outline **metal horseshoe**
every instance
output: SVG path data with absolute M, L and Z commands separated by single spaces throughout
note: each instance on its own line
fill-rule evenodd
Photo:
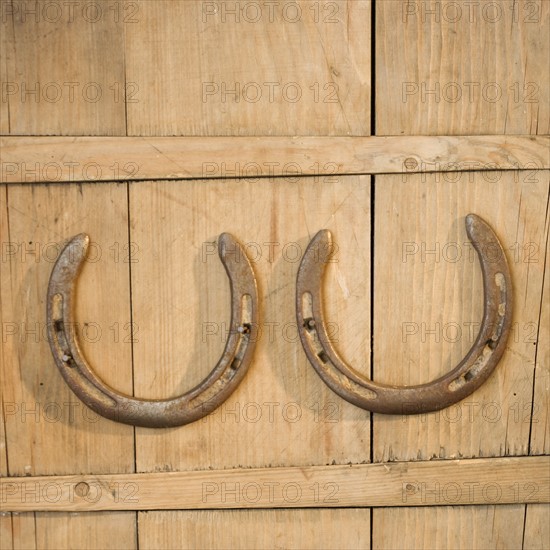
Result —
M 477 252 L 482 269 L 484 293 L 484 311 L 482 324 L 475 342 L 469 352 L 452 371 L 431 382 L 413 386 L 400 386 L 377 383 L 362 375 L 344 362 L 332 346 L 325 327 L 322 304 L 321 283 L 326 264 L 330 256 L 332 237 L 328 230 L 320 230 L 310 243 L 301 262 L 297 277 L 296 309 L 298 329 L 303 347 L 311 364 L 325 383 L 342 398 L 359 407 L 374 412 L 389 414 L 414 414 L 439 410 L 457 402 L 469 395 L 486 381 L 503 355 L 511 326 L 513 302 L 511 277 L 505 253 L 495 233 L 487 223 L 475 214 L 469 214 L 465 221 L 467 234 Z M 498 259 L 488 259 L 483 253 L 488 247 L 499 252 Z
M 255 277 L 250 262 L 241 246 L 231 234 L 224 233 L 219 237 L 218 252 L 230 280 L 231 296 L 231 327 L 223 354 L 211 373 L 197 386 L 184 394 L 170 399 L 155 400 L 139 398 L 121 393 L 110 387 L 95 374 L 82 354 L 75 334 L 73 318 L 73 305 L 76 280 L 87 254 L 90 238 L 85 234 L 77 235 L 64 247 L 51 273 L 48 289 L 47 300 L 48 339 L 56 364 L 65 380 L 75 394 L 89 407 L 97 413 L 112 420 L 133 425 L 154 428 L 179 426 L 193 422 L 205 416 L 214 410 L 228 398 L 242 380 L 250 364 L 255 345 L 254 331 L 258 320 L 258 297 Z

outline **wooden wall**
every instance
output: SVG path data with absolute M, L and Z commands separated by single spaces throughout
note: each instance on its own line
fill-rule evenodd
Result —
M 4 476 L 129 473 L 320 465 L 549 454 L 549 379 L 548 170 L 390 175 L 325 175 L 299 178 L 139 181 L 97 183 L 0 184 L 2 366 L 1 371 L 0 473 Z M 459 2 L 368 0 L 245 2 L 182 0 L 74 2 L 74 12 L 64 2 L 1 1 L 0 132 L 7 136 L 185 136 L 547 135 L 550 131 L 548 71 L 550 4 L 542 0 Z M 0 548 L 542 548 L 550 546 L 549 504 L 510 505 L 236 510 L 1 513 Z M 370 414 L 333 395 L 310 367 L 295 332 L 294 292 L 299 256 L 318 229 L 330 228 L 338 245 L 338 261 L 328 268 L 325 311 L 337 331 L 337 347 L 356 369 L 382 382 L 420 384 L 449 370 L 468 350 L 483 307 L 480 269 L 470 256 L 462 218 L 471 211 L 482 216 L 495 228 L 509 256 L 515 290 L 514 330 L 505 356 L 488 382 L 466 400 L 442 412 L 407 417 Z M 230 295 L 226 275 L 211 247 L 219 234 L 227 230 L 249 246 L 261 296 L 262 333 L 248 376 L 221 409 L 204 420 L 178 429 L 152 430 L 117 424 L 88 412 L 64 383 L 54 365 L 45 335 L 45 292 L 57 244 L 85 230 L 96 245 L 96 261 L 87 262 L 79 280 L 77 310 L 84 352 L 99 375 L 118 390 L 149 398 L 169 397 L 195 385 L 209 372 L 223 349 Z M 113 163 L 125 165 L 124 148 L 113 152 Z

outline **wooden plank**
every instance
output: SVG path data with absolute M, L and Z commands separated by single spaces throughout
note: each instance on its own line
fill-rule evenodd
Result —
M 429 135 L 452 134 L 548 134 L 550 130 L 550 87 L 548 65 L 548 54 L 550 47 L 550 4 L 544 0 L 502 0 L 491 3 L 413 1 L 403 2 L 379 2 L 376 7 L 376 133 L 387 135 L 420 134 Z
M 335 400 L 309 367 L 294 337 L 293 284 L 298 264 L 281 260 L 284 245 L 289 253 L 304 246 L 321 223 L 339 231 L 342 238 L 343 267 L 356 270 L 337 277 L 335 269 L 329 279 L 335 289 L 329 304 L 335 324 L 343 316 L 357 317 L 361 308 L 368 312 L 368 251 L 364 245 L 359 252 L 344 216 L 354 220 L 358 234 L 365 235 L 369 224 L 367 208 L 350 212 L 352 200 L 368 206 L 369 178 L 356 178 L 344 184 L 341 196 L 332 176 L 339 169 L 332 149 L 317 152 L 310 148 L 296 159 L 292 154 L 298 140 L 290 140 L 290 148 L 260 154 L 262 174 L 283 175 L 282 179 L 239 184 L 245 192 L 236 193 L 233 186 L 215 185 L 206 195 L 193 188 L 183 192 L 172 186 L 132 186 L 134 238 L 148 252 L 133 283 L 158 279 L 162 288 L 152 291 L 161 308 L 170 303 L 165 313 L 153 307 L 150 320 L 146 292 L 136 288 L 133 299 L 135 320 L 144 330 L 161 320 L 161 356 L 166 359 L 155 381 L 146 365 L 154 352 L 136 343 L 136 390 L 151 395 L 174 395 L 208 372 L 224 344 L 218 333 L 203 340 L 187 321 L 181 338 L 179 320 L 212 323 L 222 331 L 227 314 L 227 280 L 216 257 L 209 256 L 207 265 L 196 258 L 206 238 L 211 244 L 220 232 L 228 229 L 262 256 L 254 263 L 259 278 L 263 332 L 250 372 L 236 394 L 204 424 L 190 426 L 156 438 L 142 430 L 136 431 L 138 470 L 185 469 L 189 468 L 316 463 L 368 460 L 369 431 L 363 412 Z M 361 136 L 370 135 L 371 69 L 371 1 L 359 0 L 333 2 L 304 0 L 255 3 L 263 12 L 258 22 L 236 21 L 227 13 L 234 6 L 231 2 L 143 2 L 143 20 L 127 31 L 127 79 L 139 85 L 138 102 L 128 103 L 128 134 L 145 136 L 323 136 Z M 198 177 L 223 176 L 238 163 L 256 162 L 249 145 L 231 141 L 208 151 L 198 166 Z M 158 513 L 157 522 L 140 524 L 139 540 L 163 540 L 170 516 Z M 280 529 L 275 512 L 265 513 L 262 528 L 267 540 L 276 540 Z M 363 334 L 354 333 L 340 340 L 360 355 L 369 344 Z M 188 172 L 177 153 L 175 163 L 153 151 L 172 175 Z M 320 176 L 299 185 L 286 173 L 297 169 L 306 173 L 320 172 Z M 327 524 L 341 521 L 345 513 L 334 510 L 322 515 Z M 184 249 L 192 238 L 190 253 L 164 254 L 178 244 Z M 186 277 L 179 281 L 162 269 L 162 262 Z M 302 92 L 299 102 L 290 102 L 282 90 Z M 149 268 L 151 254 L 159 251 L 161 263 Z M 148 202 L 152 196 L 164 217 L 162 221 Z M 224 154 L 236 146 L 239 158 L 229 159 Z M 325 192 L 313 192 L 314 182 L 326 185 Z M 263 96 L 256 102 L 248 100 L 258 88 Z M 228 92 L 232 88 L 240 90 L 239 102 Z M 149 235 L 148 217 L 159 236 Z M 295 423 L 290 422 L 297 410 L 303 416 Z M 297 21 L 293 21 L 295 8 L 301 11 Z M 188 237 L 172 244 L 175 235 Z M 183 293 L 189 305 L 179 305 Z M 213 8 L 217 12 L 211 15 L 200 13 Z M 274 259 L 268 260 L 273 245 Z M 262 137 L 260 148 L 267 147 Z
M 88 549 L 117 550 L 132 550 L 138 548 L 137 539 L 137 530 L 129 527 L 129 520 L 135 518 L 135 514 L 126 512 L 99 512 L 82 515 L 74 512 L 57 514 L 37 513 L 37 531 L 36 536 L 37 548 L 47 550 L 65 550 Z
M 139 512 L 140 542 L 145 548 L 161 548 L 165 550 L 265 550 L 288 548 L 303 548 L 306 540 L 307 548 L 313 550 L 337 549 L 348 550 L 352 548 L 357 550 L 368 549 L 370 544 L 370 515 L 367 509 L 311 509 L 305 510 L 295 509 L 293 510 L 242 510 L 206 511 Z
M 520 181 L 516 182 L 512 173 L 494 173 L 495 182 L 488 182 L 480 173 L 464 174 L 453 185 L 440 174 L 410 176 L 406 184 L 392 176 L 377 177 L 375 241 L 375 310 L 378 314 L 374 327 L 374 378 L 381 382 L 404 385 L 424 383 L 446 373 L 464 357 L 475 340 L 483 312 L 482 279 L 478 261 L 465 232 L 464 217 L 471 212 L 481 215 L 494 228 L 508 257 L 514 286 L 515 306 L 512 332 L 508 342 L 507 352 L 490 378 L 479 390 L 461 402 L 438 412 L 408 416 L 374 415 L 375 461 L 426 459 L 430 457 L 449 458 L 528 454 L 533 381 L 546 243 L 546 210 L 549 188 L 548 177 L 534 179 L 526 172 L 520 174 Z M 539 421 L 545 424 L 543 411 Z
M 94 4 L 81 0 L 68 3 L 58 2 L 28 2 L 24 0 L 15 0 L 0 4 L 1 34 L 6 36 L 0 43 L 2 64 L 1 130 L 16 135 L 126 135 L 126 118 L 124 100 L 125 79 L 124 62 L 124 23 L 121 16 L 117 20 L 114 8 L 121 7 L 121 3 L 111 0 Z
M 389 176 L 377 176 L 375 184 L 374 352 L 373 369 L 375 380 L 399 383 L 423 382 L 451 368 L 471 347 L 470 331 L 481 318 L 481 279 L 475 259 L 465 261 L 463 217 L 470 210 L 487 218 L 503 241 L 511 262 L 515 301 L 514 329 L 506 355 L 485 385 L 464 401 L 438 413 L 400 419 L 373 415 L 374 460 L 404 460 L 425 457 L 464 457 L 528 454 L 533 392 L 536 331 L 540 306 L 546 236 L 545 223 L 549 175 L 541 173 L 516 177 L 495 173 L 492 183 L 483 177 L 489 174 L 465 174 L 457 178 L 433 175 L 406 179 Z M 549 2 L 505 1 L 492 3 L 440 2 L 378 2 L 376 8 L 376 133 L 404 135 L 547 134 L 549 127 L 548 36 Z M 377 509 L 373 513 L 373 544 L 374 548 L 461 546 L 460 541 L 440 538 L 429 529 L 413 529 L 413 525 L 445 525 L 443 537 L 490 521 L 495 527 L 489 538 L 477 531 L 475 537 L 464 535 L 465 547 L 496 548 L 521 545 L 525 514 L 523 507 L 487 509 L 461 514 L 450 508 L 426 511 Z M 418 253 L 403 261 L 403 244 L 419 245 Z M 463 255 L 457 261 L 443 256 L 456 242 Z M 439 249 L 440 254 L 422 255 L 421 246 L 426 251 Z M 418 333 L 404 336 L 405 327 Z M 388 317 L 387 310 L 400 312 Z
M 543 550 L 550 547 L 550 524 L 549 520 L 550 514 L 550 504 L 541 504 L 537 505 L 531 504 L 526 506 L 527 509 L 524 540 L 523 545 L 524 550 Z
M 545 230 L 546 244 L 545 249 L 541 251 L 541 262 L 545 260 L 544 281 L 540 306 L 539 320 L 537 326 L 537 346 L 534 365 L 535 373 L 535 382 L 533 400 L 533 413 L 531 421 L 531 429 L 529 445 L 529 452 L 534 455 L 545 454 L 550 454 L 550 304 L 550 250 L 548 247 L 550 218 L 547 214 L 545 222 Z
M 5 427 L 3 397 L 2 392 L 0 392 L 0 477 L 6 477 L 8 474 L 7 451 L 7 445 Z M 13 544 L 12 523 L 12 514 L 8 512 L 0 512 L 0 550 L 12 550 L 14 546 Z M 6 242 L 8 234 L 7 199 L 7 185 L 1 185 L 0 188 L 1 197 L 0 202 L 0 243 Z M 0 263 L 0 325 L 4 328 L 4 316 L 6 312 L 3 306 L 4 293 L 1 288 L 5 285 L 2 268 Z M 2 345 L 0 348 L 0 373 L 2 372 L 4 363 L 9 361 L 7 341 L 6 343 L 2 337 Z M 1 376 L 0 380 L 4 380 Z
M 36 535 L 36 514 L 31 512 L 32 513 L 15 513 L 9 514 L 11 517 L 9 528 L 10 534 L 7 535 L 6 542 L 6 548 L 10 550 L 37 550 L 40 548 L 37 544 Z M 8 545 L 8 541 L 11 541 L 11 546 Z M 0 543 L 0 547 L 5 548 L 1 545 L 5 542 Z
M 533 399 L 533 409 L 529 447 L 529 452 L 533 455 L 550 455 L 550 308 L 549 304 L 550 296 L 550 270 L 548 266 L 550 259 L 547 246 L 546 251 L 546 263 L 544 273 L 544 286 L 542 294 L 537 347 L 535 363 L 535 383 Z M 527 504 L 525 514 L 525 535 L 524 546 L 525 550 L 536 550 L 550 547 L 550 505 L 535 505 Z M 546 238 L 548 244 L 548 225 L 550 221 L 547 216 Z
M 50 352 L 45 331 L 45 294 L 53 263 L 65 240 L 81 231 L 88 231 L 95 245 L 80 277 L 76 315 L 82 348 L 101 377 L 123 391 L 132 392 L 131 344 L 124 343 L 124 324 L 130 320 L 129 267 L 124 261 L 124 247 L 128 244 L 127 191 L 125 184 L 106 186 L 9 186 L 7 194 L 1 200 L 3 229 L 2 238 L 1 289 L 3 354 L 1 386 L 6 434 L 8 474 L 13 475 L 107 472 L 132 472 L 134 468 L 133 427 L 112 423 L 93 414 L 74 396 L 57 371 Z M 27 548 L 29 539 L 35 544 L 39 533 L 49 530 L 48 516 L 34 517 L 12 516 L 13 546 Z M 133 512 L 118 517 L 116 530 L 110 529 L 112 544 L 122 546 L 127 536 L 136 534 L 136 517 Z M 103 516 L 91 516 L 79 522 L 83 533 L 103 530 L 106 520 Z M 117 323 L 120 327 L 117 341 L 111 328 Z M 102 274 L 103 286 L 97 286 L 98 272 Z M 80 542 L 73 547 L 86 547 L 86 537 Z M 112 255 L 118 250 L 118 258 Z
M 7 445 L 4 414 L 3 395 L 0 391 L 0 475 L 5 476 L 8 474 L 7 450 Z M 7 185 L 0 185 L 0 243 L 9 242 L 7 199 Z M 8 283 L 7 275 L 2 267 L 4 261 L 3 257 L 0 266 L 0 323 L 3 328 L 7 320 L 4 318 L 7 313 L 7 308 L 4 303 L 7 298 L 7 294 L 2 290 Z M 4 337 L 4 331 L 2 331 L 2 345 L 0 349 L 0 374 L 2 373 L 4 364 L 9 363 L 13 352 L 10 342 L 5 341 Z
M 539 503 L 550 503 L 550 457 L 511 457 L 488 459 L 443 460 L 355 465 L 234 469 L 132 474 L 108 474 L 20 477 L 0 479 L 0 493 L 4 511 L 79 511 L 201 509 L 276 508 L 410 507 L 422 506 Z
M 83 352 L 89 359 L 99 376 L 122 391 L 131 392 L 132 385 L 131 345 L 123 341 L 124 326 L 130 319 L 129 264 L 124 261 L 124 247 L 128 242 L 127 191 L 125 184 L 105 186 L 10 186 L 7 197 L 8 231 L 4 245 L 4 260 L 1 265 L 2 277 L 3 338 L 7 346 L 7 358 L 2 375 L 2 385 L 9 470 L 10 475 L 134 471 L 132 427 L 112 423 L 89 411 L 70 390 L 58 372 L 49 349 L 45 327 L 45 294 L 53 264 L 65 241 L 79 232 L 88 232 L 95 244 L 80 276 L 76 315 Z M 118 338 L 111 328 L 116 322 L 121 326 Z M 113 255 L 117 242 L 120 249 L 118 257 Z M 96 285 L 100 272 L 102 287 Z
M 12 522 L 12 514 L 7 512 L 0 512 L 0 550 L 13 550 Z
M 511 505 L 509 506 L 481 506 L 477 507 L 463 506 L 424 508 L 391 508 L 375 511 L 377 518 L 373 525 L 373 539 L 377 542 L 372 548 L 398 548 L 402 550 L 412 550 L 422 548 L 447 548 L 455 550 L 487 549 L 504 550 L 515 550 L 522 547 L 522 529 L 517 529 L 517 518 L 523 514 L 523 505 Z
M 327 307 L 334 338 L 360 362 L 364 373 L 369 371 L 369 324 L 369 267 L 370 179 L 367 175 L 331 178 L 318 185 L 320 178 L 278 178 L 261 185 L 245 180 L 192 181 L 183 186 L 178 182 L 146 182 L 130 186 L 131 241 L 139 247 L 139 262 L 132 264 L 132 302 L 134 322 L 139 329 L 139 342 L 134 344 L 134 389 L 137 396 L 159 398 L 180 394 L 205 378 L 221 356 L 227 336 L 227 321 L 230 315 L 228 278 L 216 252 L 216 240 L 223 231 L 231 232 L 243 244 L 255 270 L 259 289 L 260 331 L 253 360 L 243 383 L 218 409 L 204 419 L 178 429 L 157 431 L 137 428 L 137 472 L 204 469 L 205 464 L 212 468 L 257 467 L 362 462 L 369 461 L 369 432 L 366 413 L 332 394 L 309 364 L 298 340 L 294 304 L 296 275 L 300 259 L 311 238 L 322 228 L 332 229 L 339 244 L 327 274 Z M 364 331 L 338 331 L 343 320 L 364 326 Z
M 0 58 L 2 61 L 0 64 L 0 82 L 2 86 L 9 80 L 8 74 L 15 74 L 14 59 L 15 57 L 13 52 L 14 48 L 14 27 L 6 21 L 4 17 L 0 17 Z M 0 134 L 10 134 L 10 112 L 8 102 L 2 93 L 0 100 Z M 2 3 L 0 7 L 2 10 L 6 4 Z
M 153 2 L 141 2 L 137 24 L 126 26 L 126 61 L 127 79 L 134 84 L 134 95 L 128 102 L 128 135 L 225 135 L 229 136 L 260 135 L 364 135 L 370 134 L 370 73 L 371 69 L 370 32 L 371 0 L 337 1 L 300 0 L 296 2 L 244 3 L 177 0 L 157 0 Z
M 364 174 L 511 170 L 537 170 L 550 168 L 550 136 L 396 136 L 392 137 L 335 137 L 181 138 L 21 137 L 0 137 L 1 182 L 21 183 L 169 179 L 219 178 L 287 176 L 319 174 L 328 177 L 338 174 Z

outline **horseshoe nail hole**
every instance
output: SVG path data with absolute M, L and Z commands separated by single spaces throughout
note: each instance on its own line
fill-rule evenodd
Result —
M 489 339 L 486 343 L 487 346 L 492 350 L 494 350 L 496 347 L 498 343 L 498 341 L 497 340 Z
M 243 327 L 249 326 L 250 328 L 250 323 L 252 319 L 253 308 L 252 303 L 252 298 L 250 294 L 243 294 L 241 300 L 241 322 Z
M 74 491 L 79 497 L 83 497 L 87 496 L 90 490 L 90 488 L 88 484 L 84 482 L 80 482 L 75 485 Z
M 57 320 L 56 322 L 61 320 L 62 318 L 62 314 L 63 296 L 59 293 L 58 293 L 53 296 L 52 301 L 52 317 Z
M 305 292 L 302 296 L 302 311 L 304 318 L 308 319 L 313 317 L 313 295 L 309 292 Z
M 247 323 L 242 324 L 244 325 L 238 327 L 237 331 L 242 334 L 249 334 L 251 331 L 251 324 Z
M 474 378 L 474 374 L 470 371 L 467 371 L 464 375 L 464 380 L 467 381 L 468 381 Z
M 506 280 L 503 273 L 499 272 L 498 271 L 495 275 L 494 279 L 496 284 L 502 292 L 506 292 Z
M 304 328 L 305 328 L 310 331 L 311 331 L 315 328 L 316 324 L 314 319 L 310 317 L 311 318 L 304 319 L 303 324 Z
M 325 352 L 324 351 L 321 351 L 317 354 L 319 358 L 324 364 L 328 363 L 329 359 Z
M 241 360 L 235 357 L 231 363 L 230 368 L 232 370 L 237 370 L 239 367 L 241 363 Z
M 56 332 L 63 332 L 64 330 L 64 325 L 62 320 L 59 319 L 54 321 L 54 328 Z
M 70 367 L 73 368 L 77 365 L 76 364 L 73 358 L 70 354 L 64 353 L 63 354 L 60 359 Z

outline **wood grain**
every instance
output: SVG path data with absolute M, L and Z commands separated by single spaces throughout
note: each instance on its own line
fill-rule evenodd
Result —
M 376 8 L 376 134 L 385 135 L 548 134 L 550 130 L 550 92 L 548 64 L 550 17 L 550 4 L 544 0 L 502 0 L 491 4 L 485 1 L 471 6 L 466 2 L 378 2 Z
M 533 177 L 503 175 L 491 183 L 478 173 L 453 179 L 444 175 L 414 176 L 405 180 L 394 176 L 378 176 L 375 181 L 374 351 L 373 374 L 380 381 L 403 383 L 423 382 L 449 369 L 472 345 L 467 331 L 481 318 L 481 277 L 474 262 L 445 260 L 441 248 L 450 243 L 459 243 L 464 254 L 463 216 L 471 210 L 490 221 L 509 252 L 514 281 L 516 334 L 511 338 L 509 349 L 492 378 L 469 399 L 437 414 L 405 418 L 373 417 L 374 460 L 446 457 L 528 454 L 536 347 L 547 231 L 548 174 L 542 172 Z M 376 5 L 376 133 L 401 135 L 548 134 L 548 72 L 540 69 L 547 64 L 549 11 L 548 2 L 504 1 L 495 9 L 481 3 L 469 13 L 466 3 L 381 2 Z M 445 525 L 447 534 L 464 531 L 464 517 L 470 517 L 468 525 L 482 525 L 488 515 L 479 509 L 463 514 L 448 508 L 441 510 L 375 510 L 373 514 L 373 544 L 375 548 L 461 546 L 455 539 L 445 542 L 430 529 L 413 530 L 412 525 Z M 525 508 L 516 506 L 513 512 L 502 507 L 489 511 L 496 530 L 489 540 L 477 532 L 471 541 L 466 537 L 465 547 L 494 548 L 516 546 L 523 538 Z M 403 261 L 403 242 L 419 245 L 418 253 Z M 440 245 L 439 261 L 432 253 L 422 259 L 421 244 L 431 250 Z M 530 5 L 539 12 L 536 23 L 525 20 Z M 538 250 L 536 261 L 525 262 L 525 251 Z M 419 330 L 404 341 L 403 328 Z M 499 9 L 503 14 L 498 17 L 484 10 Z M 509 247 L 517 246 L 516 261 Z M 396 316 L 387 316 L 387 310 L 399 312 Z M 377 532 L 376 525 L 387 526 Z
M 241 386 L 220 408 L 201 421 L 180 428 L 158 431 L 137 428 L 137 472 L 214 468 L 356 463 L 369 461 L 368 414 L 336 398 L 313 371 L 300 347 L 295 324 L 295 280 L 299 261 L 311 237 L 321 228 L 331 228 L 339 242 L 327 278 L 327 306 L 335 337 L 362 365 L 364 372 L 369 370 L 368 301 L 370 180 L 368 176 L 338 177 L 319 186 L 313 178 L 274 179 L 261 186 L 246 180 L 189 181 L 184 187 L 178 182 L 157 182 L 130 184 L 131 239 L 139 249 L 139 261 L 132 265 L 132 302 L 134 322 L 139 329 L 139 342 L 134 344 L 134 393 L 147 398 L 169 397 L 192 387 L 208 374 L 223 351 L 229 316 L 229 284 L 216 252 L 216 238 L 224 231 L 231 232 L 245 247 L 257 276 L 260 299 L 260 333 L 251 367 Z M 362 331 L 338 331 L 343 319 L 364 324 Z
M 338 174 L 358 174 L 448 172 L 465 171 L 526 170 L 532 173 L 550 169 L 549 151 L 550 136 L 429 136 L 336 138 L 310 137 L 217 138 L 101 138 L 97 137 L 71 138 L 58 137 L 38 138 L 0 137 L 1 182 L 10 183 L 73 182 L 83 181 L 225 178 L 245 177 L 256 181 L 260 178 L 271 176 L 320 175 L 320 183 Z
M 0 113 L 2 120 L 0 127 L 2 132 L 17 135 L 126 135 L 126 117 L 124 99 L 125 79 L 124 56 L 124 25 L 121 17 L 117 23 L 113 8 L 118 3 L 110 0 L 93 4 L 80 0 L 67 4 L 61 2 L 43 3 L 31 3 L 24 0 L 2 1 L 1 28 L 4 39 L 0 42 L 2 63 L 2 97 Z M 122 90 L 122 94 L 116 94 L 117 89 Z
M 440 175 L 412 176 L 405 184 L 391 176 L 377 177 L 375 241 L 375 310 L 378 314 L 374 326 L 374 377 L 381 382 L 407 385 L 427 382 L 451 370 L 473 345 L 483 313 L 482 280 L 477 257 L 466 236 L 464 218 L 470 211 L 484 218 L 495 230 L 507 255 L 514 285 L 514 329 L 508 342 L 507 351 L 492 376 L 480 389 L 463 401 L 440 412 L 409 416 L 375 415 L 375 461 L 426 459 L 433 456 L 447 458 L 528 454 L 536 351 L 536 331 L 538 327 L 546 245 L 546 205 L 549 187 L 546 177 L 532 182 L 525 174 L 517 183 L 511 173 L 495 173 L 495 183 L 487 182 L 480 173 L 465 174 L 453 186 Z
M 73 550 L 80 549 L 129 550 L 137 548 L 137 530 L 134 525 L 135 519 L 135 514 L 126 512 L 97 512 L 92 514 L 80 514 L 76 513 L 62 514 L 55 514 L 37 513 L 37 523 L 36 536 L 37 548 L 47 550 Z
M 550 515 L 550 504 L 543 504 L 537 505 L 531 504 L 526 506 L 527 510 L 523 548 L 526 550 L 543 550 L 550 547 L 550 523 L 548 519 Z
M 373 525 L 373 549 L 392 548 L 411 550 L 418 548 L 449 548 L 461 550 L 496 548 L 500 550 L 514 550 L 522 547 L 522 530 L 517 528 L 517 517 L 523 513 L 523 506 L 518 505 L 496 507 L 492 506 L 471 507 L 467 506 L 424 508 L 388 508 L 383 511 L 375 510 L 376 519 Z M 395 528 L 398 523 L 399 529 Z
M 186 472 L 73 476 L 14 477 L 0 480 L 3 509 L 11 511 L 41 510 L 90 512 L 108 510 L 231 509 L 248 508 L 321 508 L 419 506 L 506 504 L 550 502 L 550 461 L 548 457 L 512 457 L 493 459 L 474 459 L 353 465 L 209 470 Z
M 371 8 L 369 0 L 330 3 L 314 0 L 253 4 L 239 3 L 178 0 L 158 0 L 154 2 L 140 2 L 139 23 L 126 26 L 126 69 L 128 82 L 135 83 L 136 93 L 128 105 L 128 135 L 251 136 L 282 135 L 368 135 L 370 131 L 370 24 Z M 241 17 L 230 14 L 236 5 Z
M 538 342 L 535 363 L 535 381 L 529 450 L 532 455 L 550 455 L 550 337 L 548 327 L 550 327 L 550 308 L 549 304 L 550 292 L 550 271 L 548 264 L 550 257 L 547 252 L 544 276 L 544 287 L 542 293 L 540 316 L 540 320 L 538 328 Z M 524 549 L 529 550 L 541 549 L 550 547 L 550 505 L 529 505 L 525 509 L 525 532 Z M 547 230 L 547 244 L 548 242 L 548 228 Z
M 286 2 L 277 2 L 275 21 L 235 21 L 220 10 L 203 19 L 209 2 L 139 2 L 134 23 L 109 17 L 90 25 L 2 18 L 0 80 L 19 86 L 0 106 L 0 132 L 33 136 L 0 142 L 32 183 L 49 177 L 31 174 L 36 163 L 99 162 L 103 176 L 97 178 L 92 167 L 84 186 L 9 186 L 1 197 L 0 242 L 60 242 L 85 227 L 109 249 L 108 256 L 138 260 L 119 271 L 100 262 L 86 264 L 79 286 L 78 321 L 97 322 L 119 345 L 83 342 L 95 369 L 119 390 L 133 391 L 132 356 L 120 342 L 131 335 L 124 326 L 131 319 L 129 282 L 135 288 L 136 392 L 159 397 L 187 388 L 207 373 L 224 345 L 220 334 L 204 335 L 228 319 L 228 280 L 210 246 L 227 227 L 252 247 L 258 243 L 264 258 L 256 263 L 267 326 L 249 375 L 227 406 L 202 425 L 156 434 L 140 429 L 136 438 L 137 472 L 371 461 L 369 416 L 338 399 L 314 376 L 297 342 L 282 333 L 272 342 L 273 323 L 293 322 L 293 283 L 297 265 L 280 259 L 267 260 L 270 242 L 304 246 L 317 229 L 330 227 L 339 243 L 339 260 L 326 277 L 327 316 L 338 328 L 336 345 L 356 367 L 370 374 L 370 240 L 374 239 L 374 375 L 406 381 L 445 370 L 468 349 L 466 341 L 413 335 L 404 343 L 397 315 L 430 328 L 437 322 L 476 322 L 480 314 L 480 274 L 474 262 L 403 261 L 396 244 L 442 244 L 464 238 L 461 218 L 470 207 L 479 207 L 520 261 L 514 263 L 518 323 L 506 358 L 473 403 L 441 412 L 439 418 L 374 419 L 373 459 L 548 453 L 548 310 L 539 318 L 545 248 L 548 242 L 548 173 L 539 171 L 378 177 L 372 196 L 368 176 L 341 177 L 335 180 L 322 170 L 320 177 L 267 179 L 258 182 L 158 182 L 162 178 L 189 177 L 177 143 L 171 148 L 114 149 L 107 141 L 82 151 L 82 139 L 53 145 L 36 134 L 143 136 L 286 136 L 287 146 L 255 150 L 261 160 L 334 163 L 358 172 L 403 171 L 403 158 L 445 162 L 464 157 L 459 145 L 481 135 L 481 145 L 466 152 L 484 165 L 496 160 L 505 170 L 509 163 L 531 161 L 531 148 L 487 148 L 504 134 L 543 135 L 535 157 L 548 167 L 547 134 L 550 132 L 548 70 L 550 6 L 541 0 L 502 0 L 503 17 L 492 23 L 482 4 L 439 3 L 440 17 L 424 13 L 428 2 L 376 2 L 376 132 L 405 140 L 378 157 L 379 145 L 360 153 L 346 144 L 341 151 L 313 140 L 309 152 L 287 143 L 306 142 L 292 136 L 368 136 L 371 128 L 371 2 L 337 2 L 336 22 L 324 21 L 332 2 L 297 2 L 305 15 L 297 23 L 276 17 Z M 368 509 L 139 512 L 139 538 L 134 513 L 14 513 L 0 516 L 0 548 L 184 547 L 548 548 L 548 505 L 461 506 L 374 509 L 372 535 Z M 21 404 L 56 400 L 78 405 L 56 373 L 47 346 L 19 333 L 1 344 L 3 408 L 7 405 L 6 434 L 0 432 L 0 474 L 134 472 L 133 430 L 103 420 L 63 426 L 35 424 L 33 413 L 21 416 Z M 0 264 L 2 322 L 35 323 L 50 267 L 30 256 Z M 22 84 L 99 83 L 104 94 L 99 102 L 21 98 Z M 304 96 L 294 104 L 277 92 L 273 100 L 253 102 L 243 97 L 266 82 L 297 83 Z M 231 158 L 249 160 L 241 141 L 205 151 L 206 162 L 221 164 L 230 150 Z M 135 176 L 130 161 L 149 165 L 151 183 L 130 185 L 130 192 L 108 181 Z M 204 97 L 203 83 L 232 88 L 238 81 L 239 101 L 220 90 Z M 510 408 L 494 423 L 492 402 Z M 459 21 L 449 21 L 457 5 L 463 10 Z M 499 89 L 503 97 L 494 103 L 488 95 Z M 205 178 L 202 165 L 195 164 L 195 177 Z M 297 403 L 303 416 L 290 422 Z M 337 102 L 324 101 L 338 87 Z M 460 101 L 449 101 L 449 94 L 461 92 Z M 43 218 L 49 229 L 35 227 Z
M 301 548 L 306 540 L 310 550 L 323 550 L 327 548 L 346 550 L 352 548 L 359 550 L 369 548 L 369 536 L 370 519 L 368 509 L 316 509 L 298 510 L 256 510 L 161 512 L 140 512 L 140 542 L 147 548 L 160 548 L 168 550 L 282 550 L 288 548 Z M 212 529 L 212 525 L 216 525 L 216 529 Z
M 3 226 L 6 219 L 6 233 L 2 233 L 4 260 L 1 264 L 2 294 L 3 350 L 8 360 L 2 363 L 2 387 L 8 473 L 14 475 L 108 472 L 132 472 L 134 468 L 133 427 L 112 423 L 93 414 L 72 393 L 59 374 L 52 359 L 45 333 L 46 320 L 45 303 L 46 287 L 55 258 L 66 239 L 82 231 L 88 231 L 95 245 L 93 254 L 80 275 L 76 314 L 83 350 L 100 376 L 121 390 L 132 392 L 131 347 L 123 341 L 123 327 L 129 318 L 129 265 L 123 261 L 124 245 L 128 240 L 127 195 L 126 184 L 105 186 L 10 186 L 7 195 L 1 200 Z M 17 525 L 30 524 L 37 534 L 49 524 L 47 516 L 32 518 L 12 516 L 14 547 L 23 546 L 29 531 L 27 527 L 16 529 Z M 109 535 L 115 545 L 135 530 L 135 513 L 118 517 L 117 530 Z M 101 531 L 105 518 L 95 516 L 81 521 L 83 530 Z M 116 322 L 121 326 L 118 342 L 110 329 Z M 120 246 L 120 258 L 116 262 L 111 249 L 118 242 Z M 110 224 L 105 224 L 105 216 L 112 220 Z M 98 272 L 103 275 L 98 286 Z M 79 544 L 87 545 L 85 537 Z

